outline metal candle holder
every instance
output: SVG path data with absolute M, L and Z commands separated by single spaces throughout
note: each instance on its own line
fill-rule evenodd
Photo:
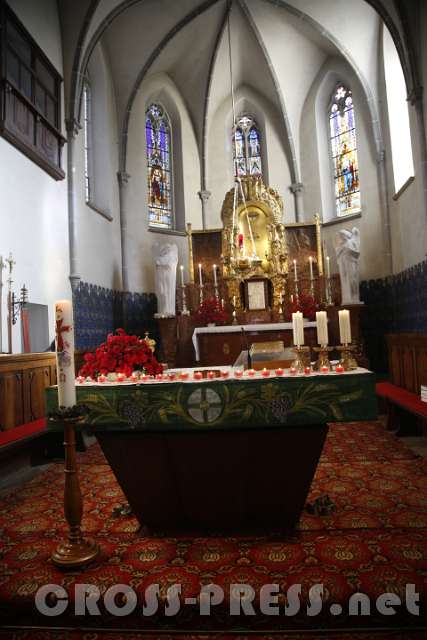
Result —
M 186 315 L 184 316 L 190 315 L 190 312 L 187 307 L 185 285 L 183 285 L 181 286 L 182 292 L 182 306 L 181 315 Z
M 232 323 L 233 325 L 237 325 L 238 324 L 236 312 L 236 308 L 234 307 L 232 314 Z
M 296 359 L 292 362 L 292 366 L 296 369 L 298 373 L 303 373 L 305 368 L 310 365 L 310 348 L 307 346 L 295 346 L 291 349 L 296 352 Z
M 219 304 L 219 290 L 217 282 L 214 286 L 214 294 L 217 301 Z
M 326 302 L 327 306 L 333 306 L 332 295 L 331 278 L 329 275 L 326 279 L 326 288 L 325 286 Z
M 345 371 L 354 370 L 358 368 L 357 362 L 352 354 L 356 350 L 356 346 L 352 345 L 347 345 L 336 346 L 336 350 L 340 352 L 340 363 L 343 367 Z
M 299 294 L 298 281 L 299 283 L 298 277 L 294 277 L 294 289 L 296 300 L 297 303 L 299 299 Z
M 329 358 L 329 354 L 333 349 L 333 347 L 326 346 L 314 347 L 313 350 L 318 354 L 318 358 L 314 367 L 316 371 L 321 371 L 323 367 L 327 367 L 330 372 L 331 368 L 331 364 Z
M 204 298 L 203 292 L 204 286 L 204 284 L 199 284 L 199 300 L 200 306 L 203 302 Z

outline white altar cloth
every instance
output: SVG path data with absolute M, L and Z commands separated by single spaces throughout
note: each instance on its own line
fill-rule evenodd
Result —
M 196 362 L 200 360 L 200 354 L 198 340 L 198 334 L 217 333 L 238 333 L 242 331 L 242 329 L 247 332 L 256 333 L 265 331 L 284 330 L 292 330 L 293 327 L 292 322 L 284 322 L 282 323 L 270 323 L 238 325 L 231 325 L 207 327 L 198 327 L 194 329 L 192 340 L 195 351 Z M 304 321 L 304 328 L 316 327 L 316 321 Z

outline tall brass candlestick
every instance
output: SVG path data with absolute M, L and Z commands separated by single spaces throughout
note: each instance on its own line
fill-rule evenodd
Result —
M 310 347 L 306 346 L 294 347 L 292 349 L 296 354 L 296 359 L 292 362 L 292 366 L 296 369 L 298 373 L 303 373 L 305 368 L 310 365 Z
M 340 363 L 343 367 L 345 371 L 354 370 L 358 368 L 357 362 L 352 353 L 356 350 L 356 346 L 352 345 L 342 345 L 337 347 L 336 346 L 336 350 L 340 352 L 341 356 L 340 357 Z
M 323 346 L 318 347 L 314 347 L 313 350 L 318 354 L 318 358 L 314 367 L 315 370 L 320 371 L 326 367 L 330 372 L 331 368 L 331 364 L 329 358 L 329 354 L 333 349 L 333 347 Z

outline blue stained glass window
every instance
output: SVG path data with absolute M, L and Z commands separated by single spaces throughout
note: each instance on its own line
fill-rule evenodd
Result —
M 243 115 L 238 119 L 233 131 L 233 149 L 234 171 L 236 176 L 258 175 L 262 175 L 261 152 L 261 142 L 259 129 L 255 121 L 251 116 Z
M 330 137 L 334 176 L 334 186 L 336 213 L 339 217 L 359 212 L 361 208 L 361 202 L 359 182 L 359 172 L 354 108 L 351 91 L 341 84 L 336 88 L 332 98 L 332 102 L 329 113 Z
M 172 208 L 172 181 L 171 172 L 170 143 L 171 134 L 168 116 L 158 104 L 153 104 L 146 110 L 146 136 L 147 158 L 148 199 L 149 219 L 149 225 L 154 227 L 171 228 L 173 223 Z

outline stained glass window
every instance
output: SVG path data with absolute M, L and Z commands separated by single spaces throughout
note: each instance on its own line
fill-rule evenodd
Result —
M 336 213 L 339 217 L 359 212 L 361 208 L 361 203 L 359 183 L 359 173 L 355 119 L 352 92 L 340 83 L 333 94 L 332 103 L 329 114 L 331 149 L 333 162 Z
M 169 120 L 165 111 L 157 104 L 153 104 L 146 110 L 146 135 L 147 157 L 148 198 L 149 220 L 149 225 L 154 227 L 171 228 L 173 223 L 172 208 L 172 185 L 171 162 L 171 136 Z
M 262 174 L 260 133 L 257 125 L 255 121 L 251 116 L 243 115 L 238 119 L 233 131 L 233 154 L 235 173 L 236 176 L 258 175 Z

